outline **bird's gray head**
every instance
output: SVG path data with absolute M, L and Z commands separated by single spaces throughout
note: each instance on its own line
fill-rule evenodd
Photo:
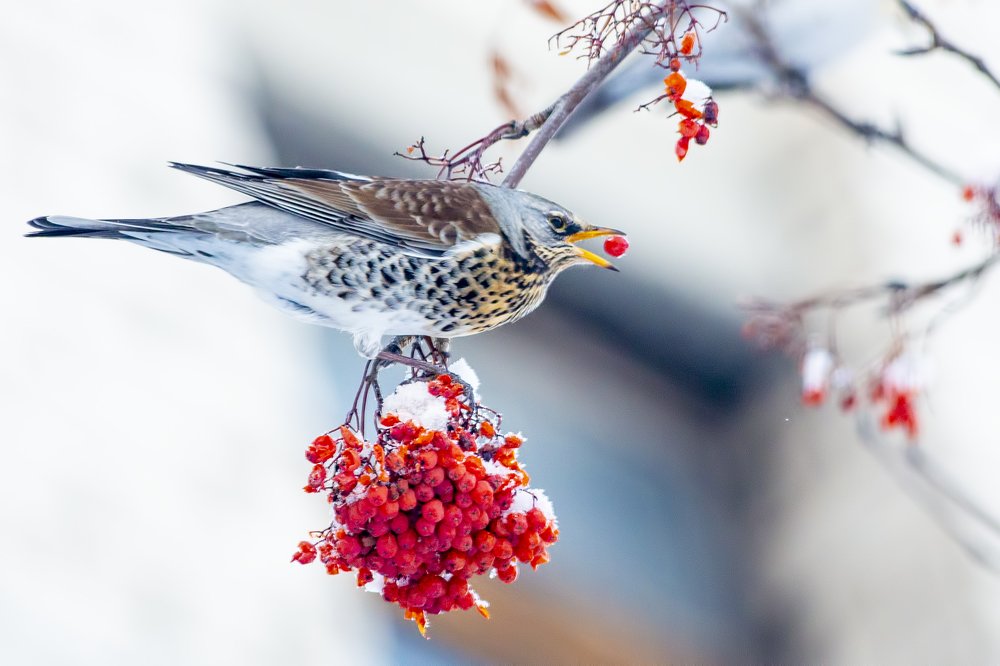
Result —
M 523 191 L 491 186 L 479 186 L 480 192 L 488 204 L 511 245 L 518 254 L 527 257 L 535 253 L 556 269 L 582 263 L 593 263 L 604 268 L 617 270 L 609 261 L 574 244 L 580 241 L 601 236 L 624 235 L 621 231 L 587 224 L 569 210 L 542 197 Z

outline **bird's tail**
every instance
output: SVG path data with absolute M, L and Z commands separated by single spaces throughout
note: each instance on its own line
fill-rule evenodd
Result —
M 155 219 L 105 219 L 97 220 L 66 216 L 45 216 L 31 220 L 27 223 L 36 230 L 25 234 L 29 237 L 74 237 L 117 239 L 129 241 L 156 250 L 188 258 L 199 258 L 198 248 L 192 246 L 191 240 L 202 241 L 207 235 L 190 226 L 192 216 Z
M 145 219 L 123 220 L 97 220 L 65 216 L 43 216 L 31 220 L 27 223 L 36 230 L 25 235 L 29 237 L 49 237 L 76 236 L 100 238 L 129 239 L 129 232 L 153 232 L 176 231 L 179 225 L 161 220 Z

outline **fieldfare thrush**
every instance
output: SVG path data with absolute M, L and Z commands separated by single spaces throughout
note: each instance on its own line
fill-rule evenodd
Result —
M 335 171 L 300 168 L 262 168 L 233 165 L 239 171 L 173 163 L 174 167 L 252 196 L 254 201 L 207 212 L 170 218 L 93 220 L 60 216 L 39 217 L 28 223 L 37 229 L 29 236 L 76 236 L 120 239 L 221 268 L 256 289 L 270 302 L 300 319 L 350 332 L 359 353 L 371 359 L 380 352 L 382 335 L 419 335 L 447 338 L 476 334 L 519 319 L 540 305 L 553 278 L 571 265 L 590 263 L 616 271 L 610 262 L 573 244 L 588 238 L 621 234 L 613 229 L 590 226 L 562 206 L 527 192 L 480 183 L 357 176 Z

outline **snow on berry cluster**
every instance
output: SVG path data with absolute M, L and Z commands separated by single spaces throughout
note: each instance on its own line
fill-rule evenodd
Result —
M 385 400 L 376 437 L 368 442 L 346 425 L 317 438 L 306 450 L 306 457 L 313 465 L 305 492 L 325 494 L 335 515 L 329 528 L 312 534 L 314 541 L 302 541 L 292 559 L 304 565 L 318 559 L 330 574 L 355 571 L 358 585 L 380 593 L 386 601 L 400 605 L 425 636 L 428 615 L 475 607 L 488 618 L 487 605 L 468 584 L 474 576 L 489 574 L 508 584 L 517 579 L 519 562 L 535 568 L 549 560 L 547 549 L 558 537 L 557 521 L 550 502 L 542 491 L 528 488 L 529 477 L 516 458 L 524 439 L 518 434 L 499 435 L 492 422 L 481 416 L 490 410 L 467 404 L 463 386 L 445 374 L 430 380 L 402 384 Z

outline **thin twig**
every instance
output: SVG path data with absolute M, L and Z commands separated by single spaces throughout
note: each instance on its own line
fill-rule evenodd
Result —
M 878 141 L 892 145 L 920 165 L 936 175 L 957 185 L 962 185 L 967 181 L 959 174 L 917 150 L 908 142 L 899 128 L 893 131 L 886 130 L 872 123 L 854 120 L 831 101 L 816 93 L 810 83 L 806 73 L 785 61 L 778 52 L 770 35 L 760 21 L 747 11 L 741 15 L 755 39 L 759 57 L 763 63 L 769 67 L 784 87 L 785 94 L 795 100 L 804 102 L 823 113 L 842 127 L 869 142 Z
M 489 164 L 483 164 L 483 157 L 486 150 L 502 140 L 516 140 L 524 137 L 541 127 L 555 108 L 555 104 L 520 121 L 512 120 L 497 127 L 482 137 L 449 155 L 447 151 L 439 156 L 429 155 L 425 149 L 423 136 L 419 141 L 408 148 L 406 154 L 397 152 L 393 155 L 413 161 L 420 161 L 439 168 L 438 178 L 452 179 L 457 177 L 469 181 L 483 179 L 491 173 L 499 172 L 499 161 Z
M 945 533 L 970 554 L 973 559 L 993 574 L 1000 574 L 1000 521 L 994 514 L 965 492 L 957 482 L 919 448 L 909 445 L 901 450 L 892 447 L 879 436 L 870 418 L 860 414 L 857 424 L 858 433 L 865 447 L 918 502 L 924 507 Z M 987 540 L 978 540 L 960 525 L 961 519 L 985 533 Z
M 889 308 L 891 312 L 898 313 L 910 307 L 918 301 L 950 287 L 964 282 L 977 280 L 1000 260 L 1000 252 L 993 252 L 982 261 L 943 278 L 910 285 L 899 281 L 894 281 L 817 295 L 782 306 L 783 309 L 800 313 L 818 308 L 839 309 L 866 301 L 884 297 L 888 297 L 890 301 Z
M 900 51 L 899 55 L 908 56 L 923 55 L 938 49 L 951 53 L 968 62 L 972 65 L 998 88 L 1000 88 L 1000 80 L 987 66 L 983 58 L 972 54 L 943 37 L 934 23 L 924 14 L 907 0 L 897 0 L 910 19 L 924 26 L 930 32 L 931 42 L 927 47 L 917 47 Z

